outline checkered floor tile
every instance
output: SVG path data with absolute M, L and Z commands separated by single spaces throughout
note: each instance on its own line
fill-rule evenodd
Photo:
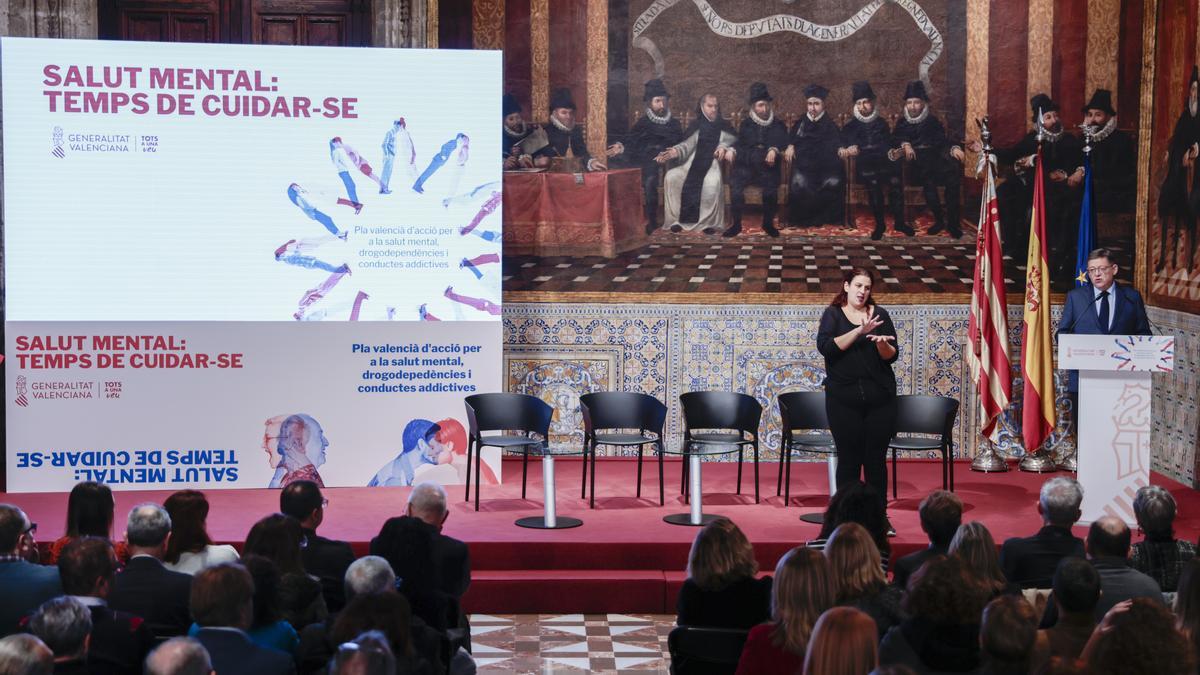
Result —
M 635 675 L 668 672 L 667 636 L 674 625 L 674 615 L 570 614 L 566 615 L 474 615 L 470 616 L 473 655 L 481 675 L 505 673 L 618 673 Z

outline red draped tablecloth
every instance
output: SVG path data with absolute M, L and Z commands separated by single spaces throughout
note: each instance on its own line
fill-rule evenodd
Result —
M 580 174 L 564 173 L 503 173 L 504 250 L 506 254 L 547 256 L 577 256 L 598 255 L 610 258 L 644 244 L 647 238 L 645 233 L 640 169 L 624 169 Z M 582 183 L 577 182 L 577 176 L 582 176 Z

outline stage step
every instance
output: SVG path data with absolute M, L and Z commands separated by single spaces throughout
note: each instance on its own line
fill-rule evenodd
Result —
M 680 574 L 659 570 L 485 570 L 473 572 L 471 585 L 463 600 L 463 607 L 468 613 L 505 614 L 606 613 L 674 613 L 678 584 L 668 598 L 668 575 Z

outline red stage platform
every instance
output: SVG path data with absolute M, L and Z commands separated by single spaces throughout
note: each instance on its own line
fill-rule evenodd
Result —
M 583 519 L 582 527 L 563 530 L 530 530 L 513 525 L 517 518 L 541 514 L 541 469 L 536 460 L 530 462 L 528 500 L 520 499 L 520 459 L 504 461 L 505 485 L 484 490 L 480 512 L 462 500 L 463 486 L 450 487 L 451 511 L 445 532 L 469 543 L 475 578 L 464 601 L 467 611 L 481 613 L 672 613 L 695 528 L 665 524 L 663 515 L 688 511 L 679 491 L 681 462 L 668 460 L 666 476 L 667 504 L 658 507 L 656 462 L 646 461 L 642 499 L 634 498 L 636 462 L 620 459 L 598 461 L 596 510 L 579 498 L 580 465 L 578 459 L 558 459 L 556 465 L 558 515 Z M 704 464 L 705 512 L 730 516 L 754 543 L 761 569 L 769 573 L 782 553 L 817 535 L 818 526 L 799 521 L 800 514 L 823 510 L 828 489 L 824 462 L 793 465 L 792 506 L 785 508 L 781 497 L 775 497 L 776 463 L 760 464 L 762 504 L 753 504 L 752 464 L 746 463 L 742 496 L 735 493 L 736 466 L 728 463 Z M 1040 484 L 1050 476 L 1015 472 L 988 475 L 970 472 L 966 463 L 958 463 L 956 491 L 966 504 L 965 521 L 982 520 L 999 543 L 1006 537 L 1032 534 L 1040 525 L 1035 507 Z M 386 518 L 403 513 L 408 488 L 342 488 L 325 490 L 331 502 L 320 530 L 324 536 L 351 541 L 361 555 Z M 940 461 L 904 461 L 899 467 L 899 499 L 890 503 L 889 514 L 900 535 L 891 541 L 896 556 L 927 545 L 916 515 L 920 498 L 940 485 Z M 211 504 L 208 528 L 215 541 L 240 545 L 255 520 L 278 509 L 277 490 L 207 491 Z M 0 501 L 19 504 L 38 525 L 38 540 L 46 543 L 62 535 L 67 500 L 65 493 L 0 494 Z M 1194 541 L 1200 533 L 1200 496 L 1196 491 L 1155 473 L 1152 481 L 1169 489 L 1180 504 L 1176 535 Z M 124 518 L 132 506 L 143 501 L 163 502 L 169 491 L 117 492 L 117 538 L 122 536 Z

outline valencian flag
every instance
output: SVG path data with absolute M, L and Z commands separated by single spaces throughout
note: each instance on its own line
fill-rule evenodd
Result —
M 994 175 L 994 155 L 986 154 L 981 157 L 981 164 L 985 173 L 983 194 L 980 214 L 968 335 L 969 342 L 967 352 L 968 366 L 979 397 L 980 433 L 994 442 L 998 441 L 997 421 L 1009 404 L 1011 397 L 1011 371 L 1001 235 Z
M 1036 165 L 1027 261 L 1026 286 L 1022 332 L 1021 370 L 1023 378 L 1023 403 L 1022 432 L 1025 450 L 1030 453 L 1036 452 L 1049 436 L 1056 426 L 1053 377 L 1053 357 L 1050 324 L 1050 304 L 1048 260 L 1046 245 L 1045 204 L 1042 152 L 1040 146 L 1035 159 Z
M 1084 152 L 1084 186 L 1077 242 L 1077 256 L 1075 280 L 1078 286 L 1085 286 L 1090 284 L 1087 272 L 1088 257 L 1096 242 L 1096 224 L 1091 161 L 1089 152 Z

